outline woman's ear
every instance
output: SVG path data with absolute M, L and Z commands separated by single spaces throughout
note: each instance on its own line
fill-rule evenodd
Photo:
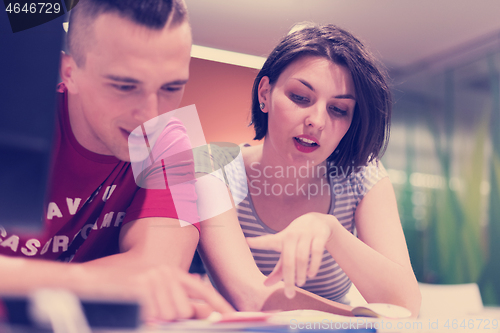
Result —
M 69 55 L 62 51 L 61 53 L 60 70 L 60 76 L 64 84 L 70 93 L 77 93 L 78 91 L 77 86 L 74 79 L 76 67 L 77 66 L 73 58 Z
M 269 111 L 268 102 L 270 102 L 270 99 L 271 87 L 269 83 L 269 77 L 265 76 L 263 77 L 262 77 L 259 83 L 258 90 L 259 104 L 260 102 L 261 110 L 262 112 L 266 113 Z

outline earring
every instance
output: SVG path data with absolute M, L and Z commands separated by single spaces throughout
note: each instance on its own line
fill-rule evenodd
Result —
M 265 107 L 265 105 L 262 101 L 260 104 L 261 105 L 259 105 L 261 110 L 263 111 Z

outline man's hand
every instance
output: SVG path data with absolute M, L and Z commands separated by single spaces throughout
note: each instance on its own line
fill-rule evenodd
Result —
M 42 288 L 67 289 L 82 299 L 95 300 L 138 302 L 142 305 L 141 316 L 143 320 L 160 320 L 169 321 L 177 319 L 206 317 L 213 311 L 224 313 L 235 311 L 212 286 L 202 281 L 195 275 L 188 274 L 179 268 L 175 268 L 170 265 L 152 265 L 148 266 L 134 263 L 111 265 L 109 261 L 91 262 L 80 264 L 73 264 L 16 258 L 5 257 L 0 255 L 0 270 L 2 274 L 2 282 L 0 286 L 0 294 L 7 295 L 27 295 Z M 112 256 L 100 260 L 112 258 Z
M 134 297 L 140 300 L 143 308 L 142 319 L 147 320 L 168 320 L 183 319 L 207 315 L 214 311 L 223 313 L 235 310 L 214 290 L 211 285 L 204 283 L 194 275 L 190 275 L 186 272 L 198 242 L 199 233 L 194 226 L 181 227 L 178 220 L 163 218 L 144 218 L 125 225 L 122 229 L 120 240 L 121 253 L 82 264 L 87 267 L 92 266 L 111 270 L 113 275 L 111 281 L 122 280 L 128 292 L 135 292 Z
M 127 296 L 140 302 L 142 309 L 141 316 L 144 321 L 170 321 L 179 319 L 200 318 L 207 317 L 211 312 L 216 311 L 222 313 L 234 312 L 234 310 L 224 298 L 210 285 L 200 279 L 199 276 L 186 273 L 180 269 L 165 265 L 141 270 L 135 273 L 130 271 L 125 273 L 118 269 L 113 275 L 123 275 L 116 280 Z

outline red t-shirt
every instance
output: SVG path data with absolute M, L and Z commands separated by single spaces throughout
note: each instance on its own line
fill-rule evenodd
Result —
M 62 83 L 58 88 L 58 113 L 49 191 L 48 196 L 49 200 L 45 214 L 45 229 L 43 235 L 34 237 L 9 233 L 4 230 L 0 232 L 0 254 L 14 256 L 23 256 L 62 261 L 83 262 L 119 253 L 119 234 L 122 226 L 134 220 L 150 217 L 164 217 L 178 219 L 176 209 L 182 209 L 184 217 L 192 223 L 197 221 L 196 196 L 194 185 L 194 170 L 190 143 L 183 125 L 179 120 L 172 118 L 165 127 L 152 150 L 155 159 L 138 177 L 139 184 L 158 183 L 173 179 L 183 186 L 178 186 L 174 198 L 167 185 L 156 186 L 152 189 L 141 188 L 136 183 L 130 162 L 121 161 L 114 157 L 94 153 L 86 149 L 78 143 L 71 129 L 67 105 L 67 92 Z M 167 158 L 173 155 L 177 158 Z

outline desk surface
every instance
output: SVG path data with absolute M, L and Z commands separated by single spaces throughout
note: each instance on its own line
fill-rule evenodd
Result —
M 389 333 L 399 332 L 412 333 L 434 333 L 438 332 L 459 333 L 500 332 L 500 308 L 485 307 L 482 312 L 469 315 L 456 317 L 452 315 L 446 316 L 399 320 L 391 320 L 379 318 L 347 317 L 311 310 L 287 311 L 270 316 L 267 321 L 257 322 L 222 323 L 211 323 L 207 321 L 197 320 L 146 327 L 141 328 L 138 332 L 147 333 L 180 332 L 186 333 L 195 332 L 221 332 L 225 333 L 236 332 L 252 332 L 256 333 L 269 332 L 298 332 L 317 333 L 334 332 L 341 333 L 345 332 L 360 333 L 370 332 Z M 110 331 L 101 331 L 106 333 Z
M 224 323 L 216 323 L 206 320 L 191 320 L 182 322 L 145 325 L 137 330 L 122 330 L 94 329 L 93 332 L 102 333 L 152 333 L 175 332 L 189 333 L 200 332 L 219 332 L 223 333 L 240 332 L 256 333 L 271 332 L 278 333 L 293 332 L 322 333 L 329 332 L 344 333 L 342 332 L 363 333 L 371 332 L 388 333 L 400 332 L 411 333 L 434 333 L 438 332 L 459 333 L 500 332 L 500 308 L 485 307 L 482 312 L 470 315 L 454 317 L 454 315 L 414 319 L 398 320 L 358 317 L 348 317 L 312 310 L 303 310 L 282 312 L 271 315 L 268 320 Z M 15 333 L 33 332 L 33 328 L 28 330 L 21 327 L 0 326 L 0 332 Z

